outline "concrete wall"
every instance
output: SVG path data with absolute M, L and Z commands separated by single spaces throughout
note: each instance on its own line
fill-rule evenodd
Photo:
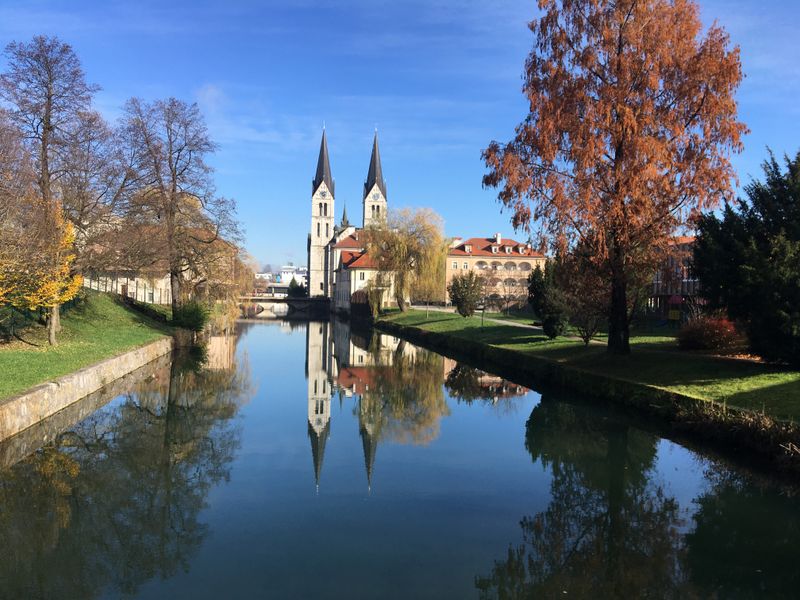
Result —
M 0 441 L 10 437 L 34 425 L 118 379 L 156 359 L 172 351 L 174 342 L 171 336 L 106 360 L 55 380 L 35 387 L 22 394 L 0 401 Z

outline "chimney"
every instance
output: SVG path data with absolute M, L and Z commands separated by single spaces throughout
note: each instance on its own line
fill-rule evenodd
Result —
M 500 233 L 496 233 L 495 236 L 495 242 L 499 244 L 502 243 L 502 238 Z

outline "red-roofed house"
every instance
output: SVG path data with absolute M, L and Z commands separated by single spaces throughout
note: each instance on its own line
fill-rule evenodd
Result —
M 543 269 L 546 258 L 543 254 L 532 249 L 531 244 L 518 242 L 512 239 L 503 239 L 499 233 L 489 238 L 476 237 L 465 240 L 457 238 L 453 241 L 448 252 L 446 268 L 446 286 L 456 274 L 463 274 L 469 271 L 475 271 L 484 276 L 487 283 L 487 297 L 499 299 L 517 298 L 521 299 L 527 295 L 527 277 L 539 264 Z

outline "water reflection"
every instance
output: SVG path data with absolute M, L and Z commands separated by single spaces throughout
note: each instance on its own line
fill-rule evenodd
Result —
M 162 362 L 147 377 L 129 386 L 128 392 L 114 403 L 58 433 L 54 440 L 0 474 L 0 544 L 7 550 L 0 564 L 0 589 L 7 598 L 90 598 L 105 593 L 113 595 L 134 593 L 141 584 L 154 577 L 164 578 L 188 569 L 190 558 L 207 535 L 207 526 L 197 518 L 213 485 L 226 479 L 239 442 L 239 425 L 232 419 L 248 395 L 249 378 L 247 370 L 215 361 L 213 370 L 200 368 L 189 358 Z
M 740 473 L 723 464 L 715 464 L 705 473 L 718 481 L 694 500 L 694 507 L 680 507 L 656 467 L 657 438 L 629 426 L 626 420 L 584 405 L 575 405 L 543 397 L 531 414 L 526 427 L 525 445 L 533 460 L 542 464 L 552 475 L 549 504 L 543 511 L 521 518 L 522 542 L 509 546 L 506 557 L 495 562 L 489 574 L 476 577 L 475 582 L 482 598 L 508 599 L 557 596 L 619 598 L 792 597 L 800 577 L 792 566 L 791 549 L 800 543 L 800 522 L 796 500 L 769 487 L 759 488 Z
M 358 418 L 368 488 L 371 487 L 377 449 L 380 441 L 425 445 L 438 437 L 440 419 L 449 414 L 442 385 L 444 362 L 443 356 L 423 350 L 396 338 L 373 331 L 353 331 L 345 322 L 311 322 L 307 327 L 306 348 L 306 372 L 308 387 L 308 433 L 311 443 L 316 483 L 319 487 L 326 440 L 330 434 L 331 402 L 336 397 L 342 404 L 346 399 L 353 402 L 353 414 Z

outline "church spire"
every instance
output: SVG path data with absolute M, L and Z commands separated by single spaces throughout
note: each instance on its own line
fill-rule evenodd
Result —
M 318 433 L 310 423 L 308 425 L 308 433 L 312 449 L 312 455 L 314 466 L 315 479 L 317 491 L 319 490 L 319 485 L 324 456 L 325 447 L 330 431 L 330 422 L 328 421 L 323 429 Z
M 386 187 L 385 181 L 383 177 L 378 142 L 378 134 L 376 128 L 367 179 L 364 186 L 364 196 L 365 198 L 372 188 L 377 184 L 384 198 L 387 198 Z
M 323 181 L 325 183 L 331 195 L 335 196 L 334 187 L 334 183 L 331 172 L 327 142 L 326 131 L 323 127 L 323 131 L 316 173 L 312 186 L 312 195 L 316 192 Z
M 362 441 L 368 487 L 371 492 L 371 482 L 378 442 L 377 435 L 370 431 L 374 427 L 370 424 L 362 424 L 360 431 Z
M 340 229 L 343 230 L 350 226 L 349 221 L 347 216 L 346 203 L 343 208 L 342 219 L 341 218 Z

